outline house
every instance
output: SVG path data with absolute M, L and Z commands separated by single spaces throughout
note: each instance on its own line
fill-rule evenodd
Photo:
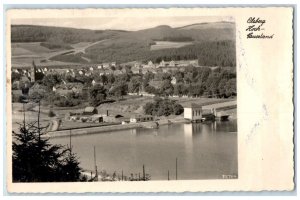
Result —
M 173 60 L 169 62 L 169 66 L 171 67 L 175 67 L 175 60 L 174 62 Z
M 96 123 L 102 123 L 103 121 L 103 116 L 98 114 L 96 115 L 91 116 L 90 121 Z
M 102 66 L 103 69 L 108 69 L 110 67 L 109 63 L 103 63 Z
M 202 119 L 202 106 L 198 104 L 192 103 L 189 104 L 184 106 L 184 119 L 188 119 L 192 121 L 197 121 Z
M 165 61 L 163 60 L 162 60 L 159 65 L 159 67 L 165 67 L 166 65 Z
M 197 66 L 198 64 L 198 60 L 191 60 L 189 63 L 190 65 Z
M 144 65 L 144 68 L 154 68 L 155 66 L 152 61 L 149 61 L 147 65 Z
M 134 115 L 130 117 L 130 123 L 134 123 L 143 122 L 152 121 L 154 120 L 153 116 L 149 115 L 145 115 L 137 114 L 138 115 Z
M 111 62 L 111 66 L 117 67 L 116 66 L 116 62 Z
M 141 71 L 140 67 L 132 67 L 131 70 L 133 74 L 137 74 L 141 73 Z
M 118 114 L 116 115 L 103 115 L 103 122 L 114 123 L 121 123 L 123 116 Z
M 175 77 L 172 77 L 171 84 L 174 85 L 178 82 L 177 81 Z
M 89 77 L 90 76 L 93 74 L 89 71 L 85 73 L 85 76 Z
M 141 64 L 140 62 L 135 62 L 133 67 L 138 68 L 140 68 Z
M 98 114 L 98 110 L 94 107 L 88 106 L 90 107 L 86 107 L 84 110 L 83 115 L 91 115 Z

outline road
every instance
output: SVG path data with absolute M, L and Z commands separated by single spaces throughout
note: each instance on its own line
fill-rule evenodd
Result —
M 103 40 L 102 40 L 95 42 L 87 44 L 86 46 L 74 48 L 75 49 L 64 50 L 53 52 L 46 54 L 45 57 L 47 60 L 50 60 L 52 57 L 63 54 L 70 52 L 72 52 L 69 54 L 85 53 L 86 49 L 90 47 L 103 42 L 107 40 L 107 39 Z M 86 59 L 85 57 L 84 59 Z

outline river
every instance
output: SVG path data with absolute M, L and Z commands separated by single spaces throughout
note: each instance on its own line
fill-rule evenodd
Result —
M 79 159 L 81 168 L 88 170 L 94 170 L 94 145 L 96 150 L 96 162 L 98 167 L 98 171 L 105 170 L 111 174 L 115 171 L 119 175 L 123 169 L 124 175 L 137 174 L 142 174 L 142 166 L 145 165 L 146 173 L 151 174 L 151 180 L 167 180 L 169 170 L 169 178 L 173 181 L 176 177 L 176 157 L 177 159 L 177 178 L 180 180 L 203 179 L 218 179 L 223 177 L 223 175 L 232 175 L 237 176 L 238 172 L 237 151 L 237 120 L 231 120 L 233 121 L 190 124 L 175 124 L 162 126 L 157 129 L 135 129 L 78 136 L 74 136 L 71 138 L 73 150 Z M 51 143 L 56 144 L 69 145 L 69 137 L 51 138 Z

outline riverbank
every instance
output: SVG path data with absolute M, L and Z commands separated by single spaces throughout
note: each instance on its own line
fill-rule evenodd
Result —
M 99 126 L 95 127 L 75 128 L 62 130 L 54 131 L 50 131 L 45 135 L 48 137 L 52 138 L 59 137 L 63 137 L 70 136 L 70 132 L 72 136 L 80 135 L 93 134 L 99 133 L 116 131 L 129 129 L 142 128 L 155 128 L 161 126 L 180 123 L 186 123 L 190 121 L 188 120 L 187 120 L 182 117 L 178 117 L 176 118 L 167 118 L 161 119 L 155 122 L 153 121 L 149 122 L 135 123 L 124 124 L 112 125 Z M 229 110 L 228 110 L 231 116 L 230 115 L 230 120 L 234 120 L 237 119 L 236 113 L 236 109 L 231 109 Z M 157 126 L 154 125 L 157 124 Z
M 124 124 L 114 125 L 100 126 L 94 127 L 78 128 L 70 129 L 66 130 L 50 131 L 46 134 L 46 136 L 52 138 L 59 137 L 63 137 L 70 136 L 70 132 L 72 136 L 79 135 L 93 134 L 98 133 L 115 131 L 122 130 L 140 128 L 154 127 L 153 126 L 152 124 L 156 124 L 156 122 L 143 122 L 141 123 L 136 123 Z M 175 119 L 161 120 L 157 121 L 158 125 L 157 127 L 176 123 L 185 123 L 188 121 L 182 118 L 177 119 Z
M 105 132 L 115 131 L 128 129 L 141 128 L 142 126 L 141 124 L 137 123 L 133 124 L 125 124 L 106 126 L 95 127 L 83 128 L 74 129 L 55 131 L 51 131 L 46 134 L 46 136 L 51 138 L 58 137 L 62 137 L 69 136 L 71 132 L 72 137 L 73 136 L 80 135 L 92 134 L 96 133 Z

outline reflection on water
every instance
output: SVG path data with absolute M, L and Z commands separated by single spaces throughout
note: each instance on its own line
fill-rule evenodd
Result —
M 139 129 L 125 130 L 108 133 L 101 133 L 97 134 L 72 137 L 72 145 L 80 160 L 82 169 L 93 170 L 93 146 L 96 146 L 97 161 L 98 169 L 104 169 L 110 173 L 119 172 L 123 170 L 124 174 L 137 173 L 141 173 L 143 163 L 145 166 L 146 172 L 150 174 L 153 180 L 167 180 L 167 172 L 170 171 L 170 180 L 175 179 L 175 162 L 178 157 L 178 179 L 209 179 L 222 178 L 222 175 L 237 175 L 237 125 L 236 121 L 228 121 L 224 122 L 203 123 L 193 124 L 175 124 L 162 126 L 158 129 Z M 65 138 L 57 138 L 51 139 L 52 143 L 67 145 L 70 138 Z

